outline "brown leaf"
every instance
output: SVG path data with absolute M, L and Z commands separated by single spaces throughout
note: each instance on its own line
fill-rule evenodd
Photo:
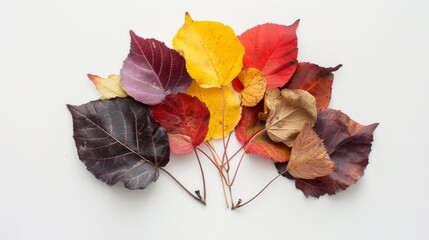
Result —
M 296 90 L 284 89 L 280 92 L 277 88 L 267 90 L 265 101 L 269 111 L 266 125 L 268 136 L 275 142 L 282 142 L 290 147 L 293 146 L 293 143 L 298 134 L 302 129 L 305 123 L 309 123 L 313 127 L 317 117 L 317 111 L 315 98 L 309 93 L 301 89 Z
M 295 140 L 294 145 L 291 152 L 290 161 L 286 169 L 293 177 L 301 179 L 312 179 L 329 175 L 333 170 L 334 166 L 334 162 L 330 160 L 329 156 L 325 147 L 322 139 L 320 139 L 311 127 L 307 122 L 304 127 Z
M 364 170 L 368 164 L 368 160 L 371 149 L 373 138 L 373 133 L 379 124 L 376 123 L 366 126 L 360 124 L 352 120 L 345 114 L 340 111 L 329 109 L 319 111 L 317 122 L 314 128 L 319 137 L 323 140 L 328 153 L 335 164 L 335 169 L 330 175 L 310 180 L 300 179 L 296 179 L 296 188 L 302 190 L 305 196 L 310 196 L 319 197 L 325 194 L 333 195 L 346 189 L 351 185 L 356 183 L 364 174 Z M 278 163 L 276 166 L 279 172 L 284 172 L 285 164 Z M 290 175 L 284 173 L 284 176 L 290 178 Z

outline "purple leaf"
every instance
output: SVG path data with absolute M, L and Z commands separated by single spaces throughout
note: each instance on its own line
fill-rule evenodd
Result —
M 153 119 L 149 107 L 142 104 L 130 98 L 113 98 L 115 99 L 94 101 L 78 106 L 67 105 L 73 117 L 74 138 L 80 160 L 85 164 L 87 168 L 95 177 L 109 185 L 113 185 L 121 181 L 127 189 L 143 189 L 151 183 L 156 181 L 159 175 L 158 168 L 166 165 L 169 161 L 170 151 L 166 131 Z
M 154 105 L 159 103 L 170 93 L 184 92 L 190 85 L 192 80 L 186 70 L 185 59 L 176 51 L 167 47 L 164 43 L 154 39 L 145 39 L 138 36 L 132 31 L 130 31 L 131 41 L 131 46 L 129 56 L 125 59 L 123 67 L 120 72 L 122 85 L 125 91 L 137 101 L 150 105 Z

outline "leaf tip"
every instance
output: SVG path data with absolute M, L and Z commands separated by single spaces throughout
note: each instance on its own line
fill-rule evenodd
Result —
M 88 73 L 87 76 L 92 82 L 95 82 L 97 80 L 95 79 L 99 77 L 99 76 L 91 74 Z
M 185 23 L 189 22 L 193 22 L 193 20 L 190 15 L 189 12 L 186 11 L 185 14 Z

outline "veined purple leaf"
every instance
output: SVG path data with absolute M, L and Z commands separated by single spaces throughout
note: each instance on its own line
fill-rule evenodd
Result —
M 169 161 L 170 151 L 168 143 L 168 137 L 165 130 L 153 119 L 149 107 L 142 104 L 130 98 L 113 98 L 115 99 L 93 101 L 79 106 L 75 106 L 67 105 L 73 117 L 74 138 L 80 160 L 85 164 L 87 168 L 95 177 L 109 185 L 113 185 L 121 181 L 127 189 L 143 189 L 151 183 L 156 181 L 159 175 L 158 168 L 166 165 Z
M 185 59 L 176 51 L 167 47 L 164 43 L 154 39 L 145 39 L 138 36 L 132 31 L 130 31 L 131 41 L 130 53 L 126 59 L 120 73 L 122 86 L 128 94 L 138 101 L 150 105 L 154 105 L 159 103 L 170 93 L 184 92 L 190 85 L 192 80 L 186 70 Z

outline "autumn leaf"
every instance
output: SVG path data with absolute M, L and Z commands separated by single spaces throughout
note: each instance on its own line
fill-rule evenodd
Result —
M 243 106 L 249 106 L 247 107 L 257 106 L 258 102 L 262 100 L 264 96 L 266 88 L 266 80 L 262 72 L 254 68 L 249 68 L 241 71 L 237 78 L 233 81 L 239 81 L 243 87 L 240 93 L 240 98 Z M 237 83 L 232 82 L 235 87 L 236 92 L 241 86 L 237 88 Z
M 298 20 L 290 26 L 287 26 L 269 23 L 256 26 L 246 31 L 238 37 L 245 49 L 245 54 L 243 60 L 244 68 L 255 68 L 263 72 L 267 80 L 267 88 L 282 87 L 289 81 L 296 69 L 297 65 L 297 58 L 298 52 L 296 30 L 299 24 Z
M 317 111 L 315 99 L 311 94 L 303 90 L 296 90 L 284 89 L 281 91 L 276 88 L 267 90 L 265 101 L 269 111 L 266 123 L 267 132 L 269 137 L 275 142 L 282 142 L 292 148 L 294 140 L 302 129 L 305 123 L 309 123 L 312 127 L 316 121 Z
M 233 30 L 230 27 L 218 22 L 208 21 L 194 21 L 188 13 L 185 13 L 185 24 L 178 30 L 173 40 L 173 47 L 180 52 L 181 52 L 186 60 L 186 67 L 188 72 L 200 87 L 207 88 L 215 87 L 219 88 L 227 85 L 238 75 L 242 68 L 243 62 L 244 49 Z
M 304 127 L 297 137 L 294 143 L 291 153 L 289 162 L 286 169 L 293 177 L 300 179 L 312 179 L 329 175 L 333 170 L 334 166 L 334 162 L 330 160 L 329 156 L 325 147 L 322 139 L 320 139 L 311 127 L 307 122 Z
M 327 68 L 321 67 L 315 64 L 309 63 L 299 63 L 297 68 L 294 74 L 291 79 L 286 86 L 286 88 L 291 89 L 302 89 L 307 91 L 313 95 L 316 99 L 317 109 L 320 110 L 326 109 L 328 106 L 330 101 L 334 76 L 332 72 L 337 71 L 342 65 L 338 65 L 332 68 Z
M 170 93 L 184 92 L 190 85 L 192 80 L 186 70 L 184 58 L 176 51 L 167 47 L 164 43 L 154 39 L 145 39 L 138 36 L 132 31 L 130 31 L 131 41 L 131 48 L 128 57 L 125 59 L 123 67 L 121 70 L 121 82 L 124 89 L 129 95 L 138 101 L 150 105 L 154 105 L 161 102 Z
M 334 170 L 330 175 L 312 180 L 296 179 L 295 183 L 297 188 L 303 191 L 305 196 L 310 196 L 319 197 L 325 194 L 333 195 L 344 190 L 356 182 L 364 175 L 364 171 L 367 165 L 373 139 L 373 133 L 379 124 L 377 123 L 366 126 L 360 124 L 352 120 L 345 114 L 337 110 L 327 109 L 319 112 L 317 122 L 313 128 L 318 135 L 323 140 L 328 153 L 335 164 Z M 280 172 L 286 166 L 283 164 L 276 164 Z
M 235 95 L 233 90 L 227 86 L 220 88 L 202 88 L 198 86 L 194 81 L 189 88 L 186 93 L 190 95 L 198 98 L 205 103 L 210 112 L 210 116 L 209 127 L 205 140 L 218 139 L 228 135 L 234 128 L 239 120 L 241 111 L 241 109 L 238 97 Z M 224 134 L 222 134 L 223 113 L 224 115 Z M 222 102 L 222 93 L 224 97 L 224 108 Z
M 113 98 L 115 99 L 94 101 L 78 106 L 67 105 L 73 118 L 74 137 L 79 157 L 81 161 L 85 164 L 87 168 L 95 177 L 109 185 L 113 185 L 121 181 L 127 189 L 144 189 L 152 182 L 156 181 L 159 175 L 159 168 L 164 166 L 168 163 L 170 154 L 167 135 L 165 129 L 161 127 L 153 118 L 148 107 L 130 98 Z
M 120 76 L 118 75 L 112 74 L 107 77 L 109 78 L 102 78 L 96 75 L 88 74 L 88 78 L 92 81 L 101 95 L 100 99 L 108 99 L 118 97 L 127 97 L 127 93 L 123 90 L 121 85 L 120 82 Z
M 265 131 L 261 132 L 265 127 L 265 122 L 258 119 L 258 113 L 263 111 L 263 102 L 260 102 L 257 106 L 253 107 L 243 107 L 240 120 L 238 124 L 235 128 L 235 134 L 237 139 L 240 143 L 244 145 L 248 144 L 245 150 L 246 153 L 250 153 L 259 155 L 265 158 L 273 160 L 275 162 L 285 162 L 289 160 L 290 148 L 282 143 L 278 143 L 274 142 L 270 139 Z M 257 134 L 258 134 L 250 143 L 248 142 Z
M 173 153 L 180 154 L 186 154 L 190 153 L 202 142 L 203 142 L 207 134 L 210 117 L 209 111 L 205 104 L 196 97 L 181 93 L 168 95 L 163 102 L 152 107 L 152 112 L 154 117 L 167 131 L 169 138 L 170 148 Z

